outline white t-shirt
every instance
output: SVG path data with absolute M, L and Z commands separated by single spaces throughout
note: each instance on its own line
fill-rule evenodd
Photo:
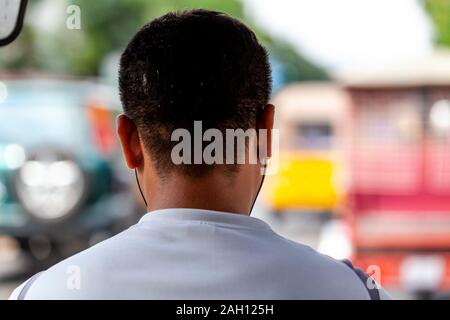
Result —
M 57 264 L 16 288 L 9 299 L 17 299 L 24 286 L 26 292 L 25 299 L 369 299 L 369 293 L 364 284 L 354 271 L 342 262 L 318 253 L 311 248 L 286 239 L 275 233 L 268 224 L 257 218 L 242 215 L 198 209 L 167 209 L 149 212 L 136 224 L 117 235 L 71 257 Z M 387 293 L 380 289 L 381 298 L 388 298 Z

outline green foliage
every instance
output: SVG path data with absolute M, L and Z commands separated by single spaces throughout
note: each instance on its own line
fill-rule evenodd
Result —
M 327 80 L 329 75 L 321 68 L 309 61 L 304 57 L 298 54 L 292 46 L 282 41 L 277 41 L 271 40 L 267 45 L 272 55 L 274 55 L 278 60 L 282 61 L 284 78 L 287 83 L 298 81 L 312 81 Z
M 64 0 L 65 4 L 61 5 L 54 20 L 58 21 L 51 31 L 44 31 L 34 27 L 33 15 L 28 13 L 26 23 L 23 33 L 14 44 L 6 48 L 2 48 L 2 56 L 0 56 L 0 68 L 5 69 L 37 69 L 60 73 L 66 73 L 85 76 L 98 74 L 102 60 L 109 53 L 122 51 L 130 39 L 139 28 L 150 20 L 167 12 L 176 10 L 180 11 L 195 8 L 205 8 L 224 12 L 245 22 L 256 31 L 257 35 L 268 48 L 270 53 L 283 64 L 284 77 L 288 82 L 302 80 L 317 80 L 326 79 L 326 73 L 296 52 L 289 44 L 280 41 L 271 37 L 245 19 L 241 0 L 68 0 Z M 79 5 L 81 12 L 81 30 L 69 30 L 66 26 L 66 19 L 68 15 L 65 11 L 66 7 L 71 4 Z M 28 11 L 32 12 L 46 1 L 36 0 L 31 2 Z
M 432 20 L 435 28 L 435 42 L 437 45 L 450 46 L 450 0 L 425 0 L 424 2 L 425 8 Z

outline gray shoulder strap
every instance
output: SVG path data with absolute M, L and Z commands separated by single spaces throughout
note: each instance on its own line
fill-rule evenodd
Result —
M 18 296 L 17 300 L 24 300 L 27 293 L 31 287 L 32 285 L 43 272 L 43 271 L 37 273 L 28 280 L 23 287 L 20 292 Z
M 352 269 L 362 282 L 367 290 L 371 300 L 381 300 L 380 295 L 380 293 L 375 282 L 367 273 L 360 269 L 356 267 L 354 267 L 350 260 L 346 259 L 345 258 L 342 262 Z M 368 287 L 368 281 L 371 281 L 372 285 L 373 286 Z

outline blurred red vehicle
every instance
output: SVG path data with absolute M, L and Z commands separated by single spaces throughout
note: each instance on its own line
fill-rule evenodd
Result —
M 361 267 L 378 272 L 382 284 L 387 287 L 393 287 L 412 292 L 450 291 L 450 52 L 437 52 L 430 58 L 412 65 L 399 65 L 392 69 L 364 75 L 349 74 L 341 76 L 351 100 L 349 164 L 350 162 L 349 211 L 347 217 L 350 224 L 354 263 Z

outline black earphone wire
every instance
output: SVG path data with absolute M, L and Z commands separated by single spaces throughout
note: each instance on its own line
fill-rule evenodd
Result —
M 265 168 L 264 171 L 261 181 L 260 185 L 256 194 L 253 202 L 249 212 L 249 214 L 250 216 L 253 210 L 253 208 L 257 200 L 259 194 L 262 188 L 264 182 L 265 176 Z
M 135 173 L 135 176 L 138 187 L 142 198 L 145 204 L 147 210 L 148 206 L 148 205 L 142 190 L 140 185 L 137 173 L 137 171 L 138 170 L 134 169 Z

